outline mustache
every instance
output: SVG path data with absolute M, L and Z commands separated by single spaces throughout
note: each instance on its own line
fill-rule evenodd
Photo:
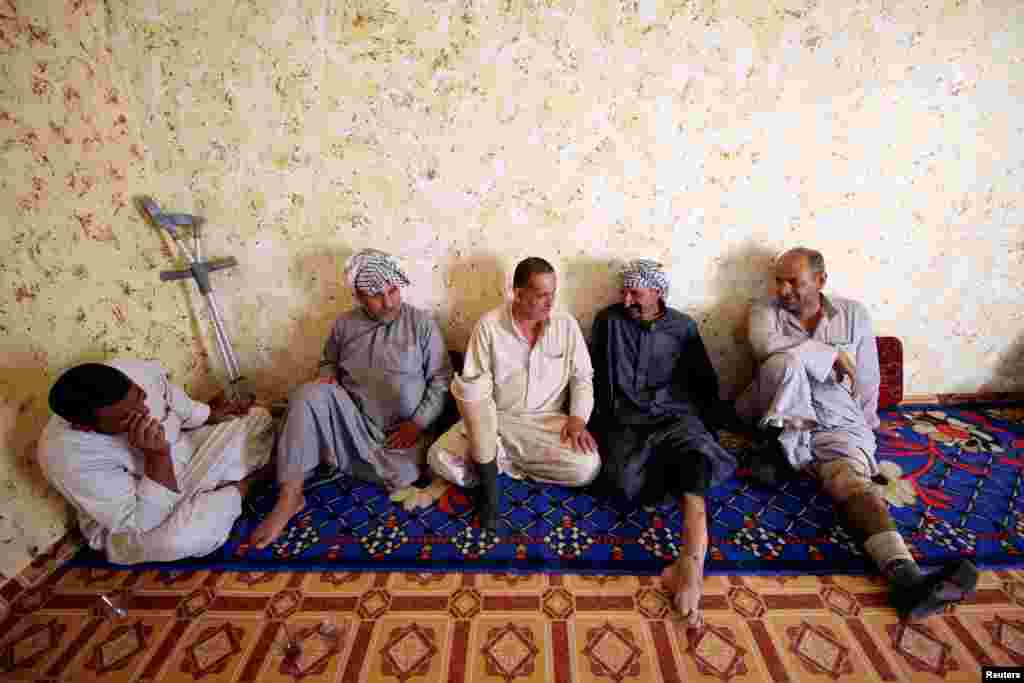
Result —
M 642 312 L 642 307 L 637 303 L 627 306 L 627 310 L 635 312 Z

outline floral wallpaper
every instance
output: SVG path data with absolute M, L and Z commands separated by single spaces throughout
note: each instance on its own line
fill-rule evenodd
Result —
M 544 0 L 346 0 L 206 2 L 187 0 L 0 0 L 0 489 L 0 573 L 13 574 L 66 529 L 67 507 L 42 481 L 33 460 L 35 439 L 48 416 L 45 393 L 55 377 L 72 363 L 124 355 L 158 358 L 199 398 L 214 392 L 223 374 L 204 304 L 191 283 L 162 283 L 158 273 L 179 263 L 172 244 L 141 218 L 134 199 L 149 194 L 169 210 L 205 215 L 208 256 L 236 256 L 239 267 L 213 276 L 242 367 L 262 396 L 276 400 L 312 372 L 329 324 L 351 301 L 338 270 L 351 251 L 370 245 L 401 255 L 414 282 L 406 299 L 435 311 L 452 347 L 463 348 L 475 318 L 501 301 L 512 265 L 527 255 L 546 256 L 560 270 L 560 303 L 587 327 L 598 308 L 614 300 L 613 260 L 641 256 L 661 259 L 673 272 L 672 304 L 696 316 L 728 394 L 750 377 L 742 323 L 749 301 L 767 291 L 770 260 L 786 247 L 804 243 L 826 253 L 830 291 L 866 301 L 878 331 L 904 340 L 907 394 L 1022 388 L 1024 311 L 1021 306 L 1024 166 L 1024 8 L 1013 0 L 878 1 Z

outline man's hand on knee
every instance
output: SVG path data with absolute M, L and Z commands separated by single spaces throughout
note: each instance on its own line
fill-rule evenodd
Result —
M 574 416 L 570 416 L 567 420 L 561 432 L 561 442 L 568 443 L 577 451 L 591 453 L 596 453 L 598 449 L 596 441 L 587 429 L 585 421 L 581 418 Z

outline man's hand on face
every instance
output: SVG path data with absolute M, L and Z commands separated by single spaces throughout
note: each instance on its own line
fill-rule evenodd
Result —
M 387 436 L 387 447 L 397 449 L 404 449 L 409 448 L 415 445 L 422 431 L 419 425 L 413 421 L 409 420 L 402 423 L 393 431 Z
M 840 350 L 837 355 L 834 365 L 838 383 L 842 383 L 847 375 L 850 379 L 850 386 L 852 395 L 857 396 L 859 392 L 857 380 L 855 364 L 846 351 Z
M 147 452 L 161 452 L 170 448 L 162 424 L 155 418 L 138 413 L 134 413 L 129 417 L 127 435 L 129 443 L 133 446 Z
M 596 441 L 586 428 L 586 424 L 581 418 L 574 416 L 570 416 L 567 420 L 565 425 L 561 433 L 561 441 L 570 443 L 574 449 L 581 452 L 596 453 L 598 449 Z

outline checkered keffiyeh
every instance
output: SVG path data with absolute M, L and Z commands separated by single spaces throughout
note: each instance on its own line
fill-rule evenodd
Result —
M 669 277 L 665 272 L 661 263 L 652 260 L 642 259 L 627 262 L 620 271 L 623 282 L 623 288 L 630 289 L 636 288 L 651 289 L 657 289 L 663 297 L 667 295 L 670 285 Z
M 409 285 L 410 281 L 391 255 L 376 249 L 364 249 L 353 255 L 346 263 L 344 273 L 349 286 L 358 291 L 370 296 L 374 296 L 382 293 L 391 285 L 402 287 Z

